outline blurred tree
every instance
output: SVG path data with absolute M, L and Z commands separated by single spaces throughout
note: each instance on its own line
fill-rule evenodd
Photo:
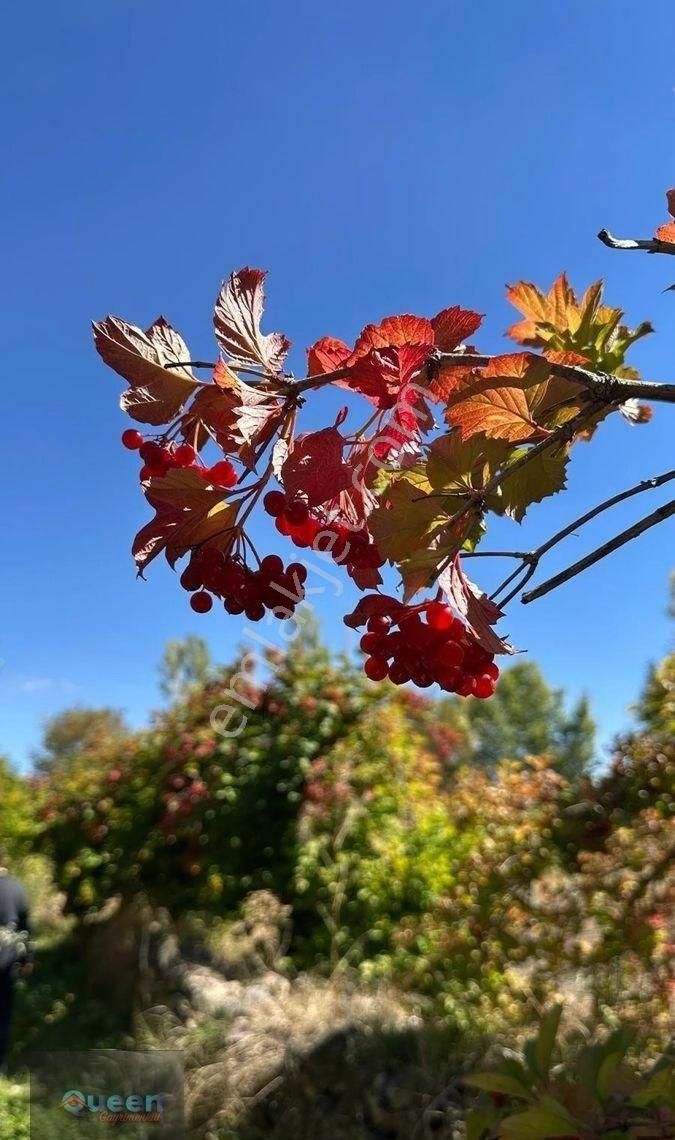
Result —
M 38 824 L 38 814 L 36 810 L 36 795 L 39 799 L 38 790 L 12 768 L 8 760 L 0 756 L 0 843 L 5 852 L 12 861 L 25 855 L 30 849 Z
M 675 737 L 675 653 L 671 653 L 660 663 L 649 667 L 646 683 L 638 702 L 633 708 L 642 726 L 652 735 L 669 741 Z M 670 599 L 668 611 L 670 617 L 675 618 L 675 571 L 670 575 Z
M 97 708 L 75 707 L 56 714 L 45 722 L 41 749 L 33 753 L 33 759 L 36 770 L 42 775 L 63 774 L 74 766 L 78 760 L 95 754 L 103 747 L 114 741 L 124 739 L 128 734 L 129 730 L 120 711 L 109 707 Z
M 550 688 L 534 662 L 519 662 L 504 671 L 494 696 L 488 701 L 465 701 L 454 697 L 440 703 L 440 714 L 444 721 L 460 731 L 466 741 L 463 759 L 477 767 L 493 771 L 502 759 L 521 759 L 527 756 L 548 756 L 551 766 L 570 779 L 588 770 L 594 755 L 595 729 L 587 698 L 582 697 L 569 715 L 566 711 L 563 692 Z
M 179 700 L 192 686 L 205 684 L 213 675 L 213 664 L 207 643 L 202 637 L 190 635 L 183 640 L 171 640 L 167 643 L 159 669 L 160 675 L 160 689 L 164 697 L 171 702 Z

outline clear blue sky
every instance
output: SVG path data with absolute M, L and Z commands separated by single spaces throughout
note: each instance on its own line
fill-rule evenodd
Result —
M 225 659 L 241 635 L 238 619 L 194 618 L 168 569 L 158 565 L 145 583 L 136 581 L 128 544 L 148 512 L 135 486 L 136 462 L 119 447 L 118 386 L 91 349 L 88 321 L 112 311 L 144 325 L 161 311 L 182 330 L 196 355 L 213 354 L 209 315 L 219 282 L 231 269 L 247 263 L 269 268 L 268 327 L 287 331 L 299 350 L 325 332 L 350 339 L 365 322 L 399 310 L 427 314 L 457 302 L 488 314 L 482 345 L 493 350 L 512 315 L 503 297 L 504 284 L 524 277 L 547 285 L 563 267 L 579 287 L 603 274 L 609 301 L 624 305 L 632 322 L 651 317 L 660 333 L 636 352 L 636 361 L 651 378 L 675 377 L 675 295 L 661 290 L 675 279 L 675 266 L 666 259 L 611 253 L 594 240 L 598 228 L 644 233 L 665 217 L 664 190 L 675 182 L 675 16 L 671 0 L 569 0 L 564 4 L 381 0 L 336 3 L 204 0 L 188 6 L 171 0 L 42 0 L 6 8 L 0 96 L 5 111 L 0 208 L 3 254 L 4 532 L 0 579 L 0 749 L 22 762 L 39 737 L 41 718 L 72 702 L 118 705 L 137 723 L 158 699 L 154 670 L 166 639 L 201 630 Z M 513 606 L 504 627 L 570 695 L 588 690 L 605 739 L 624 724 L 648 661 L 665 653 L 671 633 L 665 614 L 667 574 L 674 563 L 672 522 L 532 607 Z M 607 426 L 592 447 L 578 447 L 568 494 L 532 514 L 526 545 L 618 488 L 672 466 L 675 411 L 660 408 L 651 427 Z M 564 548 L 570 560 L 667 496 L 628 507 Z M 328 639 L 342 647 L 345 636 L 330 591 L 316 601 Z M 321 424 L 325 403 L 306 422 Z

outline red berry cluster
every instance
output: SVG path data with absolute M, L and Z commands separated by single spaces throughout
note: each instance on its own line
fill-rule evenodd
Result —
M 419 606 L 398 606 L 393 616 L 383 613 L 372 616 L 367 622 L 367 632 L 361 637 L 360 646 L 367 655 L 364 665 L 365 674 L 374 682 L 388 678 L 395 684 L 401 685 L 411 681 L 422 689 L 436 683 L 445 691 L 464 696 L 489 697 L 493 694 L 499 674 L 493 656 L 482 648 L 449 606 L 432 600 Z
M 366 568 L 379 569 L 387 561 L 380 553 L 365 529 L 355 531 L 341 523 L 320 518 L 311 513 L 306 503 L 300 498 L 289 499 L 282 491 L 273 490 L 264 495 L 263 504 L 268 514 L 274 518 L 277 531 L 282 535 L 289 536 L 297 547 L 310 547 L 317 551 L 330 554 L 335 562 L 346 566 L 348 570 Z
M 138 450 L 143 463 L 140 473 L 141 482 L 150 477 L 164 476 L 171 468 L 185 469 L 192 468 L 207 482 L 213 485 L 229 489 L 237 483 L 238 477 L 235 467 L 229 460 L 221 460 L 210 467 L 202 465 L 194 448 L 188 443 L 176 444 L 162 443 L 156 440 L 146 440 L 137 429 L 128 429 L 122 435 L 122 443 L 128 450 Z
M 305 597 L 304 583 L 308 574 L 305 566 L 295 562 L 285 568 L 281 557 L 272 554 L 263 558 L 258 569 L 254 571 L 236 556 L 226 555 L 213 548 L 206 547 L 193 552 L 180 578 L 181 585 L 192 594 L 190 601 L 192 609 L 199 614 L 211 611 L 214 595 L 222 600 L 229 614 L 245 614 L 249 621 L 260 621 L 268 610 L 284 620 L 290 617 Z

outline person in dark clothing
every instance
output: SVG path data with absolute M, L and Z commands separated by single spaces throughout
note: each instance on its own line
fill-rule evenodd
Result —
M 14 985 L 17 975 L 28 975 L 32 969 L 29 944 L 30 927 L 28 902 L 25 891 L 19 882 L 10 875 L 0 853 L 0 1071 L 4 1067 L 8 1046 L 14 1000 Z

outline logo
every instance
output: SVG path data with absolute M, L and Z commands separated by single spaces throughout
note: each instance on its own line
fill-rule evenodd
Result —
M 84 1095 L 78 1090 L 70 1090 L 64 1094 L 62 1101 L 62 1105 L 64 1109 L 73 1115 L 80 1116 L 84 1113 L 87 1107 Z
M 108 1123 L 146 1122 L 157 1122 L 161 1120 L 164 1109 L 163 1095 L 158 1093 L 152 1094 L 132 1094 L 125 1096 L 119 1094 L 85 1093 L 76 1089 L 71 1089 L 64 1094 L 61 1100 L 62 1107 L 73 1116 L 83 1118 L 87 1113 L 98 1114 L 100 1119 Z

